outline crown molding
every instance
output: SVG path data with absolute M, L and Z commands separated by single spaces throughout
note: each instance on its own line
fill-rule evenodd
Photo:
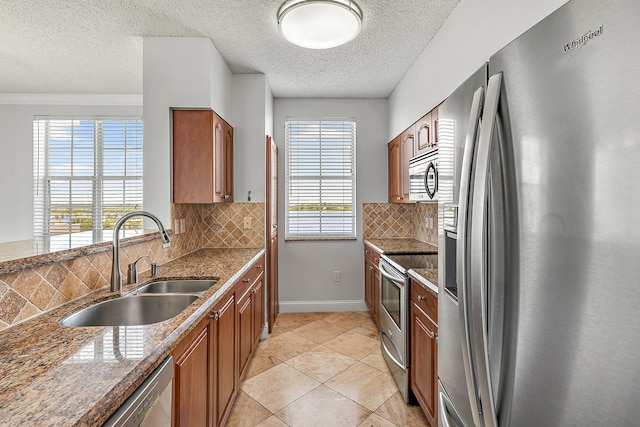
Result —
M 0 104 L 9 105 L 118 105 L 143 106 L 143 95 L 113 94 L 16 94 L 0 94 Z

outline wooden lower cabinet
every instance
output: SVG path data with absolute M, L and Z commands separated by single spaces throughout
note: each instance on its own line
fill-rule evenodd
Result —
M 235 283 L 233 289 L 220 300 L 205 319 L 177 345 L 172 354 L 174 361 L 173 404 L 172 427 L 219 427 L 225 424 L 230 412 L 242 378 L 256 347 L 263 328 L 265 314 L 264 257 L 262 257 Z M 251 285 L 244 281 L 250 277 Z
M 365 302 L 375 323 L 379 328 L 380 294 L 380 274 L 378 264 L 380 254 L 369 245 L 365 244 L 364 280 L 364 288 Z
M 211 426 L 219 426 L 223 425 L 230 412 L 238 387 L 238 380 L 235 367 L 236 359 L 235 330 L 236 330 L 235 293 L 231 293 L 231 295 L 222 301 L 215 307 L 210 321 L 211 339 L 210 344 L 212 381 L 211 385 L 212 389 Z
M 264 274 L 258 278 L 254 286 L 254 294 L 253 303 L 254 307 L 253 314 L 253 326 L 252 330 L 253 336 L 253 349 L 257 345 L 263 330 L 265 319 L 265 297 Z
M 208 319 L 206 319 L 179 344 L 173 352 L 174 368 L 173 397 L 174 395 L 173 426 L 208 426 L 209 418 L 208 404 L 210 393 L 208 375 L 202 375 L 209 372 L 209 336 Z
M 437 314 L 433 314 L 433 306 L 437 307 L 437 296 L 427 291 L 412 280 L 411 285 L 411 302 L 410 306 L 411 326 L 411 359 L 410 382 L 413 393 L 427 418 L 433 427 L 437 427 L 437 380 L 438 376 L 437 369 L 437 335 L 438 331 L 437 324 Z
M 238 308 L 238 322 L 237 326 L 238 332 L 238 341 L 239 377 L 242 378 L 249 362 L 252 351 L 252 346 L 253 336 L 252 332 L 253 316 L 253 306 L 252 289 L 248 289 L 244 295 L 239 298 L 237 306 Z
M 264 322 L 265 304 L 264 285 L 264 256 L 257 262 L 256 262 L 249 273 L 252 278 L 252 282 L 250 288 L 242 287 L 244 294 L 238 297 L 238 314 L 237 339 L 239 344 L 238 365 L 239 369 L 238 376 L 241 381 L 244 377 L 250 360 L 253 355 L 263 328 Z

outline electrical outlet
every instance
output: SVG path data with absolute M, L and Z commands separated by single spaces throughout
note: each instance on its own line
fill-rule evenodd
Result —
M 333 281 L 336 282 L 341 282 L 341 271 L 333 271 Z
M 183 217 L 183 219 L 180 219 L 180 233 L 185 233 L 186 229 L 186 221 Z
M 251 229 L 252 225 L 252 217 L 248 216 L 250 217 L 244 217 L 244 229 Z
M 432 229 L 434 225 L 433 224 L 433 218 L 429 218 L 429 228 Z
M 174 223 L 173 234 L 176 235 L 180 234 L 180 220 L 178 219 L 174 219 Z

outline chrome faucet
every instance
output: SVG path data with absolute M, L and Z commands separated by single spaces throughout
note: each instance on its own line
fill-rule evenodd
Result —
M 113 235 L 113 245 L 111 287 L 110 288 L 111 292 L 120 292 L 122 289 L 122 281 L 119 263 L 119 233 L 122 226 L 128 219 L 139 216 L 143 217 L 147 217 L 153 220 L 157 225 L 159 229 L 163 248 L 166 248 L 170 246 L 170 238 L 160 220 L 154 215 L 145 211 L 133 211 L 122 216 L 115 224 Z

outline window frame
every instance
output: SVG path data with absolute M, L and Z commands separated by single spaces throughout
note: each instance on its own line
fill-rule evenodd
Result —
M 97 116 L 91 115 L 83 116 L 33 116 L 33 159 L 34 163 L 33 218 L 33 232 L 34 244 L 38 243 L 48 250 L 87 245 L 112 240 L 108 232 L 113 229 L 103 227 L 105 199 L 112 193 L 105 193 L 105 182 L 123 182 L 122 199 L 117 205 L 127 208 L 126 182 L 139 183 L 139 201 L 135 199 L 135 210 L 142 209 L 144 186 L 143 172 L 144 162 L 144 139 L 143 120 L 141 116 Z M 77 175 L 72 165 L 68 174 L 52 174 L 51 142 L 52 123 L 56 121 L 65 121 L 70 123 L 59 126 L 81 126 L 81 122 L 92 122 L 93 130 L 93 141 L 86 145 L 92 148 L 93 175 Z M 73 191 L 69 190 L 68 196 L 70 210 L 73 206 L 84 207 L 91 210 L 92 222 L 91 234 L 85 231 L 83 236 L 73 230 L 71 224 L 67 233 L 51 233 L 51 211 L 55 206 L 52 202 L 51 185 L 53 181 L 66 182 L 71 186 L 74 181 L 91 181 L 91 201 L 89 206 L 85 203 L 72 203 Z M 140 130 L 134 129 L 134 147 L 129 147 L 127 141 L 122 148 L 114 150 L 104 146 L 109 130 L 105 131 L 105 123 L 113 122 L 123 126 L 122 136 L 126 141 L 128 132 L 127 124 L 133 122 Z M 130 150 L 139 150 L 141 159 L 132 161 L 135 166 L 135 174 L 129 175 L 130 165 L 125 159 L 123 175 L 111 175 L 107 173 L 107 167 L 119 163 L 105 161 L 106 151 L 122 152 L 126 159 Z M 136 228 L 133 222 L 124 226 L 121 235 L 138 235 L 144 232 L 142 222 Z M 77 153 L 72 139 L 71 143 L 69 163 L 73 165 L 73 160 Z
M 285 241 L 316 241 L 339 240 L 357 240 L 357 200 L 356 183 L 357 171 L 356 167 L 357 129 L 357 121 L 355 117 L 311 117 L 291 117 L 287 116 L 284 123 L 285 143 Z M 318 134 L 321 135 L 323 123 L 339 122 L 348 123 L 350 130 L 351 139 L 349 143 L 351 173 L 347 175 L 329 177 L 334 180 L 350 180 L 350 195 L 351 213 L 348 217 L 351 221 L 342 221 L 342 225 L 350 223 L 352 229 L 348 232 L 336 233 L 322 230 L 323 221 L 322 208 L 320 208 L 318 220 L 320 231 L 304 233 L 292 231 L 290 211 L 292 184 L 291 164 L 292 158 L 291 142 L 290 138 L 291 134 L 290 128 L 292 123 L 305 123 L 316 124 L 319 128 Z M 320 170 L 319 175 L 314 176 L 310 175 L 306 178 L 310 180 L 317 179 L 321 181 L 328 177 L 322 175 L 323 162 L 319 159 L 318 166 Z M 318 189 L 318 203 L 322 204 L 323 192 L 325 196 L 330 192 L 321 183 Z M 322 144 L 322 136 L 317 143 Z M 324 161 L 325 168 L 329 162 Z M 322 147 L 318 151 L 322 153 Z

